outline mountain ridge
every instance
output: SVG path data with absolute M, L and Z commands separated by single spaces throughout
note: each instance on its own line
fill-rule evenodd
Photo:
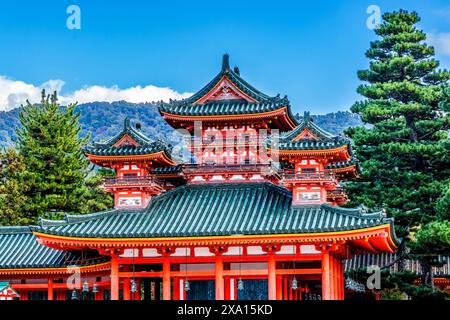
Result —
M 82 136 L 90 135 L 90 140 L 98 142 L 103 141 L 113 136 L 119 132 L 123 125 L 124 118 L 127 117 L 133 122 L 141 122 L 143 133 L 154 139 L 161 139 L 171 142 L 176 142 L 177 138 L 173 130 L 164 120 L 158 112 L 157 103 L 132 103 L 124 101 L 117 101 L 115 102 L 94 102 L 81 104 L 76 107 L 76 111 L 80 113 L 80 117 L 79 122 L 82 128 Z M 342 134 L 345 129 L 351 126 L 363 125 L 359 116 L 348 111 L 339 111 L 322 115 L 311 115 L 312 119 L 321 127 L 325 130 L 335 134 Z M 15 130 L 19 125 L 19 121 L 18 117 L 21 107 L 7 111 L 0 111 L 0 147 L 4 147 L 13 145 L 16 138 Z

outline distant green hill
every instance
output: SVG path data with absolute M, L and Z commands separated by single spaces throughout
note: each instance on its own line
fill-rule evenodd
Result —
M 77 108 L 81 115 L 80 121 L 84 135 L 91 133 L 91 140 L 98 141 L 104 140 L 116 134 L 122 127 L 124 118 L 128 116 L 133 122 L 139 121 L 142 125 L 142 129 L 145 134 L 152 138 L 158 138 L 170 141 L 175 141 L 172 135 L 173 130 L 161 117 L 157 109 L 157 105 L 149 103 L 142 103 L 136 104 L 123 101 L 111 102 L 94 102 L 79 105 Z M 331 113 L 324 115 L 312 116 L 315 122 L 324 129 L 334 134 L 338 134 L 348 127 L 363 124 L 358 116 L 349 112 L 341 112 Z M 11 145 L 16 138 L 15 129 L 19 125 L 18 118 L 20 108 L 5 112 L 0 112 L 0 147 Z

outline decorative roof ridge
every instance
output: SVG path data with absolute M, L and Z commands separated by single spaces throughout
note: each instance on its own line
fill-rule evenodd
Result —
M 98 148 L 110 148 L 122 138 L 126 135 L 128 135 L 139 143 L 141 147 L 149 146 L 159 143 L 167 147 L 169 146 L 165 142 L 159 139 L 157 140 L 153 140 L 148 137 L 139 130 L 132 127 L 129 117 L 125 117 L 123 127 L 121 131 L 117 134 L 104 142 L 93 142 L 84 148 L 87 150 L 91 148 L 97 149 Z
M 127 210 L 111 209 L 109 210 L 101 211 L 88 214 L 66 214 L 65 216 L 65 220 L 67 224 L 69 224 L 81 222 L 85 221 L 98 219 L 113 215 L 122 213 Z
M 190 97 L 186 99 L 178 100 L 169 100 L 169 103 L 161 103 L 160 107 L 160 111 L 164 110 L 164 106 L 169 106 L 171 107 L 187 105 L 192 103 L 196 101 L 202 97 L 206 94 L 224 77 L 226 77 L 241 90 L 259 102 L 269 101 L 272 99 L 279 99 L 279 95 L 272 97 L 260 91 L 254 87 L 246 81 L 237 73 L 230 68 L 229 59 L 229 54 L 225 53 L 222 58 L 222 66 L 220 72 L 209 82 L 205 86 L 195 93 Z M 283 99 L 287 100 L 287 95 Z
M 150 173 L 158 174 L 159 173 L 167 173 L 165 172 L 172 173 L 177 173 L 182 171 L 182 164 L 177 164 L 173 166 L 159 167 L 154 168 Z
M 383 210 L 371 212 L 367 212 L 367 210 L 365 207 L 361 206 L 354 208 L 347 208 L 336 206 L 331 205 L 327 203 L 322 203 L 321 207 L 326 210 L 345 215 L 357 217 L 367 219 L 383 219 L 390 220 L 390 218 L 386 218 L 386 214 Z
M 328 146 L 326 145 L 333 146 L 341 146 L 348 145 L 348 143 L 349 142 L 340 140 L 341 141 L 337 141 L 309 140 L 298 140 L 294 141 L 290 140 L 287 141 L 281 138 L 279 144 L 288 145 L 303 144 L 307 144 L 312 146 L 316 145 L 323 146 Z
M 148 209 L 151 203 L 157 201 L 161 198 L 166 197 L 174 193 L 180 192 L 184 190 L 192 190 L 208 188 L 223 189 L 229 188 L 233 189 L 253 187 L 257 188 L 261 188 L 272 189 L 283 193 L 289 197 L 293 197 L 290 191 L 282 186 L 276 185 L 270 182 L 263 181 L 265 182 L 245 182 L 237 184 L 238 183 L 227 183 L 222 182 L 203 184 L 185 184 L 177 187 L 173 189 L 167 191 L 152 198 L 150 202 L 147 207 Z
M 40 218 L 38 220 L 38 225 L 43 228 L 51 226 L 65 225 L 68 222 L 65 220 L 52 220 L 48 219 Z
M 291 204 L 290 208 L 293 209 L 311 209 L 316 208 L 314 209 L 321 208 L 322 204 Z
M 130 208 L 131 209 L 114 209 L 87 214 L 66 214 L 64 220 L 57 220 L 39 219 L 39 226 L 30 226 L 30 231 L 41 231 L 48 227 L 56 227 L 61 226 L 72 225 L 89 221 L 101 219 L 109 217 L 114 215 L 136 213 L 145 213 L 145 209 L 139 208 L 134 209 Z
M 352 158 L 346 161 L 339 161 L 330 163 L 325 167 L 330 168 L 340 168 L 349 166 L 354 165 L 359 165 L 359 163 L 360 163 L 358 159 L 354 157 L 352 157 Z
M 308 129 L 319 136 L 320 140 L 324 140 L 337 142 L 342 140 L 348 142 L 347 138 L 341 135 L 335 135 L 325 130 L 316 124 L 315 124 L 310 115 L 310 111 L 305 111 L 303 118 L 299 123 L 297 127 L 290 131 L 282 135 L 281 140 L 292 140 L 296 138 L 303 130 Z M 297 121 L 299 120 L 297 115 L 297 117 L 295 117 Z
M 31 227 L 33 226 L 0 226 L 0 235 L 7 234 L 31 234 L 32 232 Z

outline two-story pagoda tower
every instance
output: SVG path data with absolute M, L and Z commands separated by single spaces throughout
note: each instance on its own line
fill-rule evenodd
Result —
M 325 203 L 336 205 L 345 203 L 347 198 L 340 185 L 341 181 L 357 177 L 359 170 L 358 162 L 352 157 L 352 151 L 350 142 L 346 137 L 336 136 L 322 129 L 314 123 L 308 112 L 305 112 L 303 119 L 295 129 L 285 134 L 276 142 L 272 146 L 272 152 L 277 153 L 283 168 L 282 184 L 292 192 L 293 205 L 311 205 Z
M 93 163 L 100 166 L 110 168 L 115 170 L 115 177 L 105 179 L 104 184 L 105 190 L 114 194 L 114 200 L 115 208 L 145 208 L 152 196 L 157 195 L 164 191 L 164 188 L 160 181 L 151 173 L 156 169 L 175 165 L 170 155 L 171 147 L 162 141 L 153 141 L 144 135 L 141 131 L 141 123 L 136 123 L 135 128 L 131 126 L 130 120 L 127 117 L 124 121 L 124 126 L 121 132 L 106 142 L 102 143 L 94 143 L 86 147 L 84 151 L 88 159 Z

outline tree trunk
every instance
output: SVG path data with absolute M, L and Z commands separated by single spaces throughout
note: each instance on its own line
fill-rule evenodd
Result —
M 406 252 L 406 247 L 405 242 L 402 242 L 398 248 L 397 254 L 399 258 L 398 263 L 398 272 L 401 272 L 405 270 L 406 268 L 406 262 L 404 256 Z
M 428 262 L 424 261 L 420 261 L 422 272 L 422 277 L 421 275 L 422 283 L 423 284 L 432 288 L 434 287 L 433 275 L 432 271 L 432 267 Z

